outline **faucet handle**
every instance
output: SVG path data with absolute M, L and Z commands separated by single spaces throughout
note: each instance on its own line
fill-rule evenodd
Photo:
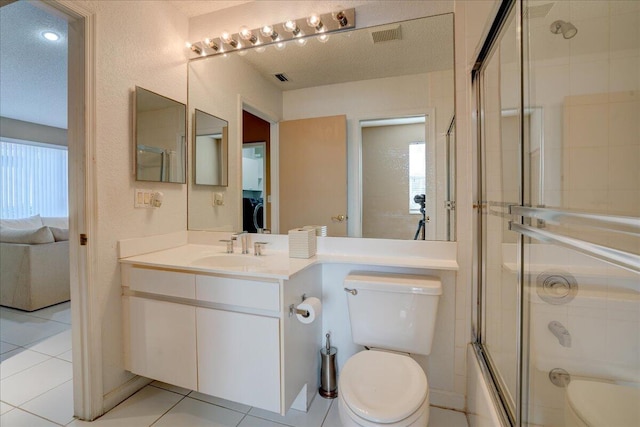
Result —
M 254 242 L 254 255 L 257 256 L 261 256 L 262 254 L 262 250 L 264 245 L 268 244 L 268 242 Z
M 236 240 L 233 238 L 231 239 L 222 239 L 218 241 L 223 242 L 227 243 L 226 244 L 226 253 L 233 253 L 233 240 Z

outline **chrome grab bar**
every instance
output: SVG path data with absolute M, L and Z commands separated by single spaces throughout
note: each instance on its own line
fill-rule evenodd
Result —
M 550 243 L 569 248 L 588 255 L 614 264 L 634 272 L 640 273 L 640 256 L 630 253 L 569 237 L 564 236 L 530 226 L 509 221 L 509 229 L 543 242 Z

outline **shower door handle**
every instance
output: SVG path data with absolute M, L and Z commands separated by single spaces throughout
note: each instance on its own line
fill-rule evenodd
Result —
M 347 216 L 343 214 L 338 214 L 340 215 L 333 216 L 331 217 L 332 221 L 337 222 L 344 222 L 344 221 L 349 218 Z

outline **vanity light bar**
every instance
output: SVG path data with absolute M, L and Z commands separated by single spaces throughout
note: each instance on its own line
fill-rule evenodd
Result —
M 240 32 L 232 34 L 226 31 L 218 37 L 204 39 L 206 40 L 192 43 L 187 42 L 186 46 L 192 53 L 190 59 L 193 60 L 225 53 L 273 44 L 277 44 L 294 39 L 298 39 L 302 42 L 304 38 L 313 36 L 317 34 L 322 34 L 322 42 L 326 41 L 328 33 L 338 32 L 355 28 L 355 9 L 351 8 L 331 13 L 321 14 L 313 14 L 309 17 L 286 21 L 278 24 L 264 26 L 260 28 L 251 30 L 244 26 L 240 28 Z

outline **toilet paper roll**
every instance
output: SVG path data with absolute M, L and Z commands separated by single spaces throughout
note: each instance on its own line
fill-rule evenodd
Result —
M 296 307 L 301 310 L 305 310 L 309 312 L 309 316 L 305 317 L 300 314 L 296 314 L 297 319 L 302 323 L 307 324 L 313 323 L 317 316 L 320 316 L 322 308 L 321 302 L 318 298 L 314 297 L 310 297 L 305 299 L 302 303 Z

